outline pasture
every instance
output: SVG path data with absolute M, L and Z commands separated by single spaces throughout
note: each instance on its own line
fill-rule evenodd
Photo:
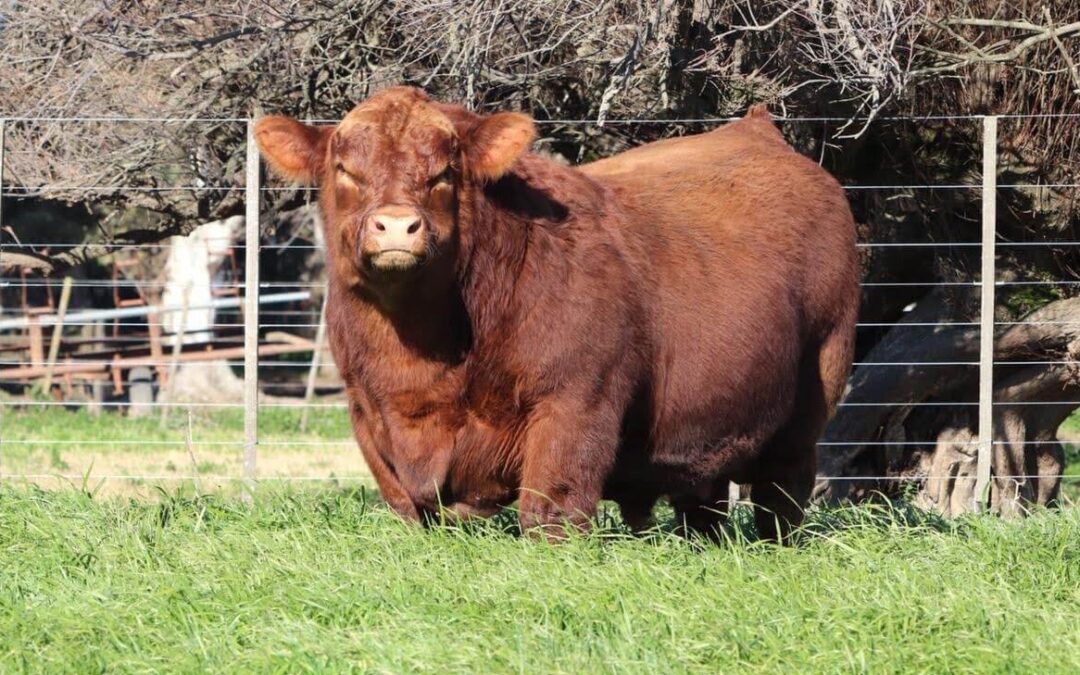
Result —
M 903 503 L 814 510 L 794 548 L 757 543 L 747 510 L 740 509 L 719 545 L 681 538 L 669 510 L 660 509 L 656 530 L 643 537 L 629 536 L 613 507 L 603 512 L 597 531 L 554 546 L 520 535 L 512 512 L 484 524 L 423 530 L 399 521 L 379 500 L 354 447 L 346 446 L 349 426 L 341 409 L 313 413 L 303 434 L 295 410 L 264 409 L 259 424 L 266 441 L 259 467 L 292 476 L 321 472 L 328 481 L 262 481 L 251 505 L 240 500 L 239 474 L 242 416 L 232 410 L 192 411 L 195 465 L 172 443 L 187 436 L 187 412 L 177 411 L 163 428 L 155 417 L 138 419 L 30 407 L 4 418 L 5 440 L 53 439 L 53 444 L 12 443 L 3 447 L 6 472 L 50 476 L 33 481 L 5 480 L 0 495 L 0 671 L 161 671 L 565 672 L 874 671 L 935 672 L 948 670 L 1068 672 L 1080 667 L 1080 510 L 1069 507 L 1013 522 L 980 515 L 947 521 Z M 1071 445 L 1066 475 L 1080 474 L 1080 453 Z M 1076 415 L 1061 429 L 1064 438 L 1080 429 Z M 1065 498 L 1076 500 L 1078 481 L 1065 481 Z M 127 471 L 130 478 L 79 479 Z M 134 447 L 118 443 L 127 437 L 147 441 Z
M 1080 1 L 806 2 L 332 2 L 112 3 L 44 0 L 0 3 L 0 304 L 0 672 L 705 673 L 1080 672 L 1080 111 Z M 729 480 L 754 482 L 751 498 L 779 521 L 755 520 L 746 491 L 713 542 L 683 531 L 727 499 Z M 558 526 L 584 514 L 593 521 L 556 544 L 529 533 L 528 524 Z M 430 513 L 497 513 L 491 520 L 407 524 Z M 801 524 L 781 547 L 765 541 L 784 517 Z
M 130 419 L 112 414 L 94 415 L 84 409 L 64 410 L 53 407 L 27 407 L 5 410 L 0 449 L 0 471 L 11 477 L 33 476 L 25 480 L 44 487 L 68 486 L 107 495 L 156 496 L 158 486 L 194 488 L 194 478 L 200 479 L 199 488 L 212 492 L 235 493 L 237 480 L 242 474 L 243 417 L 241 409 L 176 408 L 162 425 L 157 416 Z M 299 408 L 263 408 L 259 415 L 259 476 L 271 480 L 315 479 L 311 482 L 356 484 L 370 476 L 352 437 L 346 411 L 329 407 L 310 409 L 306 427 L 301 432 Z M 1080 410 L 1067 418 L 1057 433 L 1064 442 L 1065 456 L 1061 493 L 1065 504 L 1072 506 L 1080 500 Z
M 73 486 L 112 495 L 153 496 L 157 484 L 194 487 L 195 477 L 201 490 L 231 492 L 237 485 L 234 480 L 242 475 L 243 413 L 235 408 L 177 408 L 162 425 L 157 415 L 134 419 L 108 413 L 94 415 L 83 409 L 75 410 L 28 406 L 16 412 L 7 410 L 3 422 L 3 449 L 0 455 L 0 468 L 9 475 L 32 476 L 28 480 L 44 487 Z M 260 476 L 268 479 L 291 478 L 327 479 L 370 476 L 352 439 L 346 411 L 334 408 L 312 408 L 305 429 L 300 431 L 300 411 L 295 408 L 265 408 L 259 417 L 259 430 L 264 439 L 260 446 Z
M 261 487 L 251 507 L 233 498 L 162 491 L 157 502 L 4 484 L 0 497 L 0 670 L 38 672 L 597 672 L 1076 672 L 1080 664 L 1080 510 L 1039 513 L 1016 523 L 985 516 L 944 521 L 902 505 L 814 511 L 791 549 L 755 542 L 746 513 L 739 513 L 720 545 L 689 542 L 671 533 L 670 516 L 650 536 L 628 536 L 615 517 L 606 514 L 597 531 L 555 546 L 518 535 L 507 517 L 469 528 L 443 527 L 427 531 L 400 522 L 366 490 Z

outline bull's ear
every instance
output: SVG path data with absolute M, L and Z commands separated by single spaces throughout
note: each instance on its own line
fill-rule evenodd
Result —
M 270 167 L 278 174 L 287 179 L 303 184 L 312 184 L 317 183 L 325 156 L 327 142 L 333 130 L 332 126 L 310 126 L 284 116 L 269 116 L 259 120 L 255 127 L 255 137 L 261 152 Z
M 468 161 L 468 171 L 476 178 L 483 181 L 494 181 L 504 175 L 519 157 L 529 149 L 536 136 L 534 121 L 527 115 L 511 112 L 495 113 L 483 119 L 470 133 L 466 143 L 465 151 Z

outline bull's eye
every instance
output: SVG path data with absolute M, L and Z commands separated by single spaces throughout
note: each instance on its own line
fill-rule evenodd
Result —
M 335 170 L 338 175 L 346 178 L 358 186 L 363 184 L 363 181 L 362 177 L 348 170 L 343 163 L 339 162 L 336 165 Z
M 447 166 L 443 171 L 429 180 L 429 188 L 433 190 L 440 187 L 451 185 L 453 180 L 453 172 L 451 166 Z

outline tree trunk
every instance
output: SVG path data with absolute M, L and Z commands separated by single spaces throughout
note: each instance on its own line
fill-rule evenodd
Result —
M 931 294 L 869 352 L 852 376 L 848 397 L 823 437 L 815 497 L 824 502 L 859 501 L 877 494 L 912 496 L 919 503 L 948 515 L 969 512 L 975 505 L 978 405 L 978 327 L 973 325 L 935 325 L 945 320 L 949 303 L 944 294 Z M 1026 317 L 1024 325 L 1004 325 L 995 332 L 993 475 L 990 498 L 992 510 L 1003 515 L 1018 515 L 1032 505 L 1053 505 L 1058 497 L 1065 452 L 1057 438 L 1057 428 L 1080 403 L 1080 371 L 1074 363 L 1080 354 L 1080 297 L 1052 302 Z

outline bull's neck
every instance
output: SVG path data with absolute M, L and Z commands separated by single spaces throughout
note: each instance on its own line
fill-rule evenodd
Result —
M 460 284 L 474 335 L 488 337 L 503 333 L 498 328 L 511 319 L 518 302 L 518 287 L 530 250 L 529 241 L 535 224 L 516 214 L 507 213 L 480 196 L 474 203 L 471 219 L 471 240 Z
M 467 255 L 461 279 L 464 300 L 472 323 L 475 340 L 499 339 L 512 329 L 519 303 L 528 302 L 538 289 L 527 287 L 537 282 L 537 276 L 550 275 L 552 283 L 557 281 L 574 245 L 573 231 L 583 225 L 579 220 L 583 212 L 599 212 L 600 187 L 576 170 L 535 155 L 529 155 L 519 160 L 513 171 L 495 183 L 473 190 L 466 204 L 467 212 L 460 215 L 468 227 Z
M 362 286 L 351 286 L 331 272 L 329 280 L 330 292 L 347 300 L 367 322 L 384 323 L 394 331 L 401 343 L 423 359 L 457 363 L 463 360 L 471 341 L 469 322 L 460 291 L 451 280 L 436 284 L 417 279 L 415 283 L 405 282 L 399 287 L 387 287 L 375 292 Z

